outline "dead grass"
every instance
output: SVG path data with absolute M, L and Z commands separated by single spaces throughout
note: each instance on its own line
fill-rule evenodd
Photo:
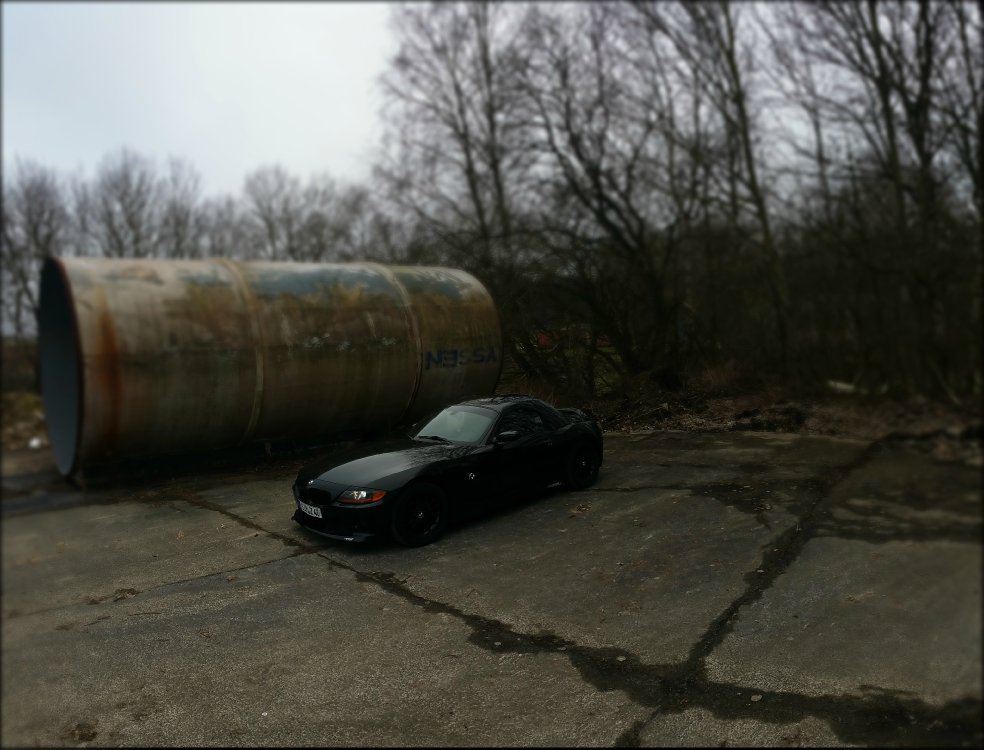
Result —
M 36 447 L 48 446 L 48 441 L 41 395 L 31 391 L 11 391 L 2 393 L 0 420 L 0 441 L 4 450 L 15 450 L 31 447 L 31 440 L 37 437 Z
M 524 377 L 514 368 L 505 368 L 497 393 L 515 392 L 528 394 L 559 406 L 576 406 L 589 409 L 605 430 L 634 432 L 669 429 L 693 431 L 713 431 L 743 429 L 780 431 L 875 440 L 894 434 L 923 435 L 947 431 L 955 435 L 981 428 L 980 403 L 959 408 L 917 397 L 904 401 L 855 393 L 787 388 L 757 382 L 732 361 L 692 375 L 682 390 L 663 389 L 654 375 L 645 373 L 623 382 L 621 392 L 585 401 L 570 397 L 551 383 Z

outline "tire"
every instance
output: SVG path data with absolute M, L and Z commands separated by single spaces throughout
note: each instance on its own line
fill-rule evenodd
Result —
M 579 442 L 573 448 L 568 456 L 566 470 L 565 483 L 570 489 L 579 490 L 589 487 L 594 484 L 597 479 L 599 471 L 599 465 L 596 448 L 587 442 Z
M 422 546 L 436 541 L 443 533 L 447 523 L 448 503 L 444 491 L 439 487 L 429 483 L 419 483 L 406 488 L 397 499 L 391 518 L 391 535 L 398 544 L 409 547 Z

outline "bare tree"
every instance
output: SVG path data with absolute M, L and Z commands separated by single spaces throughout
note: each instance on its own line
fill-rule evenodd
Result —
M 516 45 L 518 13 L 515 8 L 496 3 L 480 2 L 465 4 L 435 4 L 424 6 L 403 6 L 394 12 L 393 24 L 399 39 L 399 50 L 382 84 L 391 101 L 389 158 L 380 166 L 379 175 L 388 186 L 391 199 L 407 207 L 420 219 L 445 238 L 463 265 L 494 273 L 498 260 L 511 258 L 516 209 L 530 163 L 522 141 L 522 126 L 517 116 L 516 73 L 523 63 Z
M 952 161 L 966 177 L 978 224 L 984 223 L 984 148 L 982 144 L 984 129 L 984 67 L 979 63 L 984 56 L 984 4 L 953 1 L 944 5 L 945 20 L 951 27 L 953 50 L 940 65 L 941 79 L 938 105 L 944 126 L 945 147 L 952 156 Z
M 890 3 L 868 0 L 853 4 L 819 2 L 788 18 L 803 52 L 838 78 L 840 90 L 816 98 L 828 123 L 839 130 L 853 155 L 842 163 L 839 176 L 860 183 L 856 188 L 886 190 L 891 204 L 856 218 L 853 234 L 841 238 L 854 263 L 874 274 L 870 282 L 886 289 L 882 301 L 894 311 L 894 323 L 880 322 L 879 338 L 893 343 L 881 360 L 880 377 L 892 369 L 905 379 L 907 390 L 933 389 L 952 394 L 952 354 L 956 349 L 952 289 L 963 287 L 960 278 L 979 274 L 979 266 L 956 239 L 960 232 L 955 198 L 972 193 L 979 182 L 973 148 L 975 90 L 979 90 L 979 66 L 965 61 L 974 43 L 960 31 L 970 26 L 968 6 L 942 2 Z M 963 311 L 979 330 L 979 305 Z
M 171 158 L 168 163 L 168 171 L 161 183 L 160 190 L 162 203 L 160 216 L 159 251 L 162 256 L 168 258 L 199 258 L 205 251 L 204 243 L 206 230 L 205 217 L 202 206 L 200 174 L 191 164 L 181 159 Z
M 38 309 L 38 278 L 44 258 L 63 253 L 68 240 L 69 220 L 63 186 L 55 172 L 33 161 L 18 160 L 15 164 L 11 181 L 4 180 L 2 216 L 2 245 L 4 329 L 20 336 L 33 334 L 36 329 L 36 317 Z
M 249 221 L 241 201 L 231 196 L 223 196 L 206 199 L 202 206 L 205 254 L 208 257 L 224 257 L 239 260 L 245 260 L 251 258 Z
M 528 324 L 519 308 L 535 244 L 529 241 L 527 218 L 538 197 L 531 189 L 537 158 L 529 144 L 519 78 L 526 61 L 520 36 L 524 7 L 499 3 L 479 2 L 401 6 L 393 12 L 393 25 L 400 46 L 382 83 L 388 98 L 386 148 L 376 173 L 387 200 L 396 206 L 400 221 L 413 238 L 407 253 L 417 260 L 450 264 L 469 269 L 484 281 L 498 301 L 507 344 L 517 358 L 522 356 L 518 348 L 526 340 Z
M 262 167 L 249 174 L 244 183 L 244 193 L 249 217 L 251 253 L 260 258 L 271 259 L 297 259 L 301 255 L 300 234 L 303 221 L 303 207 L 304 199 L 300 181 L 278 165 Z
M 247 243 L 255 257 L 301 261 L 333 261 L 358 259 L 366 256 L 370 249 L 369 226 L 373 210 L 368 189 L 358 185 L 340 186 L 327 174 L 315 175 L 305 184 L 279 166 L 261 168 L 248 176 L 245 186 Z
M 340 245 L 343 233 L 339 228 L 335 215 L 338 189 L 336 184 L 327 174 L 313 177 L 302 189 L 293 209 L 296 213 L 300 223 L 296 241 L 295 259 L 316 260 L 321 261 L 338 259 L 340 255 Z
M 788 321 L 790 304 L 787 283 L 774 232 L 768 197 L 761 178 L 763 160 L 757 142 L 758 129 L 754 114 L 753 72 L 756 66 L 755 41 L 748 32 L 742 33 L 742 22 L 747 8 L 723 0 L 719 2 L 674 4 L 640 3 L 635 6 L 646 23 L 672 41 L 677 53 L 695 72 L 695 81 L 701 86 L 725 127 L 731 157 L 726 161 L 732 193 L 732 203 L 749 206 L 758 226 L 759 242 L 764 256 L 776 327 L 779 365 L 783 375 L 788 371 L 789 355 Z
M 203 196 L 199 175 L 189 163 L 172 159 L 160 175 L 151 160 L 126 150 L 105 157 L 93 177 L 65 178 L 30 162 L 5 175 L 2 223 L 5 331 L 29 332 L 35 307 L 37 264 L 47 253 L 102 254 L 118 257 L 222 257 L 326 261 L 366 259 L 461 266 L 486 282 L 500 310 L 507 351 L 525 374 L 580 398 L 602 386 L 668 387 L 701 367 L 733 361 L 747 374 L 819 382 L 829 377 L 952 399 L 980 394 L 981 295 L 984 75 L 981 65 L 984 3 L 927 0 L 767 5 L 630 1 L 599 4 L 401 4 L 392 15 L 399 48 L 382 83 L 387 96 L 385 144 L 371 184 L 343 184 L 323 174 L 301 179 L 274 165 L 254 170 L 237 196 Z
M 153 257 L 159 251 L 161 199 L 160 184 L 153 161 L 126 148 L 102 159 L 92 183 L 80 181 L 75 184 L 73 206 L 76 216 L 76 224 L 82 235 L 80 243 L 91 254 L 100 254 L 110 257 Z
M 379 241 L 377 234 L 380 226 L 378 222 L 378 210 L 371 191 L 364 185 L 354 184 L 340 187 L 334 196 L 333 209 L 328 218 L 327 224 L 334 243 L 333 253 L 338 260 L 348 261 L 369 259 L 382 251 L 377 245 Z
M 618 366 L 635 373 L 656 366 L 663 352 L 666 317 L 663 260 L 666 254 L 656 230 L 657 224 L 673 222 L 673 212 L 654 187 L 653 170 L 659 167 L 654 152 L 668 143 L 660 135 L 651 105 L 637 109 L 642 94 L 627 87 L 631 72 L 626 57 L 624 30 L 612 6 L 596 5 L 576 11 L 533 8 L 526 20 L 526 44 L 530 57 L 522 78 L 533 142 L 541 155 L 540 192 L 549 200 L 542 202 L 541 223 L 550 233 L 567 237 L 568 242 L 550 242 L 555 254 L 568 258 L 570 287 L 588 303 L 592 317 L 611 340 L 619 355 Z M 655 93 L 667 101 L 669 92 L 656 85 Z
M 350 261 L 364 258 L 369 250 L 366 224 L 371 211 L 369 191 L 360 185 L 341 186 L 325 174 L 312 179 L 304 189 L 303 216 L 300 242 L 302 255 L 305 259 L 321 261 Z

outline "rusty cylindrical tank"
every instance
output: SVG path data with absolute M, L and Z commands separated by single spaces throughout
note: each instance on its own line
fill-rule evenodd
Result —
M 42 391 L 50 440 L 59 470 L 68 476 L 86 465 L 121 459 L 231 447 L 251 441 L 306 438 L 347 430 L 379 428 L 418 418 L 432 409 L 465 397 L 491 395 L 501 368 L 501 333 L 496 309 L 486 289 L 464 271 L 434 267 L 393 267 L 370 263 L 334 264 L 271 262 L 117 260 L 90 258 L 51 258 L 42 267 L 39 328 Z

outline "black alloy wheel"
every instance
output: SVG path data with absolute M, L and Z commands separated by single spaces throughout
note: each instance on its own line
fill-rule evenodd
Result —
M 578 490 L 587 488 L 595 482 L 598 476 L 599 466 L 596 457 L 596 451 L 593 446 L 586 442 L 576 444 L 569 455 L 567 465 L 566 484 L 572 489 Z
M 413 547 L 429 544 L 441 536 L 446 526 L 448 512 L 446 495 L 440 487 L 427 483 L 420 483 L 411 486 L 401 493 L 394 508 L 391 523 L 391 532 L 395 541 L 404 546 Z

